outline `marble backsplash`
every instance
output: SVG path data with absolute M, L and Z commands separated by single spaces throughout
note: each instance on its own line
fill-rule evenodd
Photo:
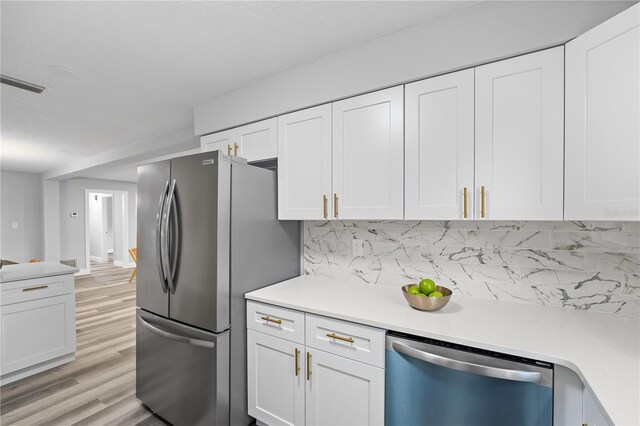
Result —
M 640 222 L 607 222 L 417 221 L 346 221 L 305 221 L 304 226 L 304 273 L 380 285 L 399 286 L 424 277 L 434 278 L 438 283 L 452 289 L 455 293 L 474 297 L 544 305 L 636 316 L 640 316 Z M 352 256 L 352 239 L 365 241 L 363 256 Z

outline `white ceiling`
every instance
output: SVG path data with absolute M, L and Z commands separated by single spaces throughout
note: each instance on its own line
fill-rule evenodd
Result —
M 68 163 L 172 132 L 193 124 L 193 105 L 336 51 L 422 23 L 478 2 L 313 2 L 70 2 L 58 1 L 36 2 L 13 2 L 1 1 L 1 70 L 3 74 L 46 86 L 48 91 L 40 95 L 1 85 L 1 164 L 4 169 L 44 172 Z M 73 70 L 73 75 L 52 71 L 50 65 Z

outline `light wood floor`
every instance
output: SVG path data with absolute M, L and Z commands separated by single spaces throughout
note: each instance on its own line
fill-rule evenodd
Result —
M 77 342 L 76 361 L 4 386 L 0 390 L 0 425 L 77 425 L 165 425 L 162 421 L 139 403 L 135 397 L 135 283 L 129 284 L 128 280 L 132 270 L 113 267 L 111 263 L 92 264 L 90 276 L 76 278 L 76 326 Z

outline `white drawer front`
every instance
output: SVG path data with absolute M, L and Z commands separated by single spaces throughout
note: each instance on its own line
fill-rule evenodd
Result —
M 74 292 L 74 278 L 73 274 L 62 275 L 2 283 L 0 290 L 0 304 L 4 306 L 9 304 L 45 298 L 72 293 Z
M 292 310 L 271 305 L 248 301 L 247 304 L 247 328 L 302 344 L 304 344 L 304 327 L 305 317 L 303 312 Z
M 310 314 L 306 314 L 306 338 L 305 342 L 306 346 L 315 348 L 378 367 L 384 368 L 385 358 L 385 330 L 358 324 Z

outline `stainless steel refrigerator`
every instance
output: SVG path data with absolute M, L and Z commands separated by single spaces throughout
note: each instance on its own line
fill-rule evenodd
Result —
M 276 172 L 245 164 L 242 160 L 213 151 L 145 165 L 138 168 L 138 205 L 137 209 L 138 251 L 136 349 L 136 395 L 148 408 L 175 425 L 248 425 L 252 419 L 247 415 L 246 364 L 246 321 L 244 293 L 300 274 L 300 221 L 277 221 L 277 189 Z

